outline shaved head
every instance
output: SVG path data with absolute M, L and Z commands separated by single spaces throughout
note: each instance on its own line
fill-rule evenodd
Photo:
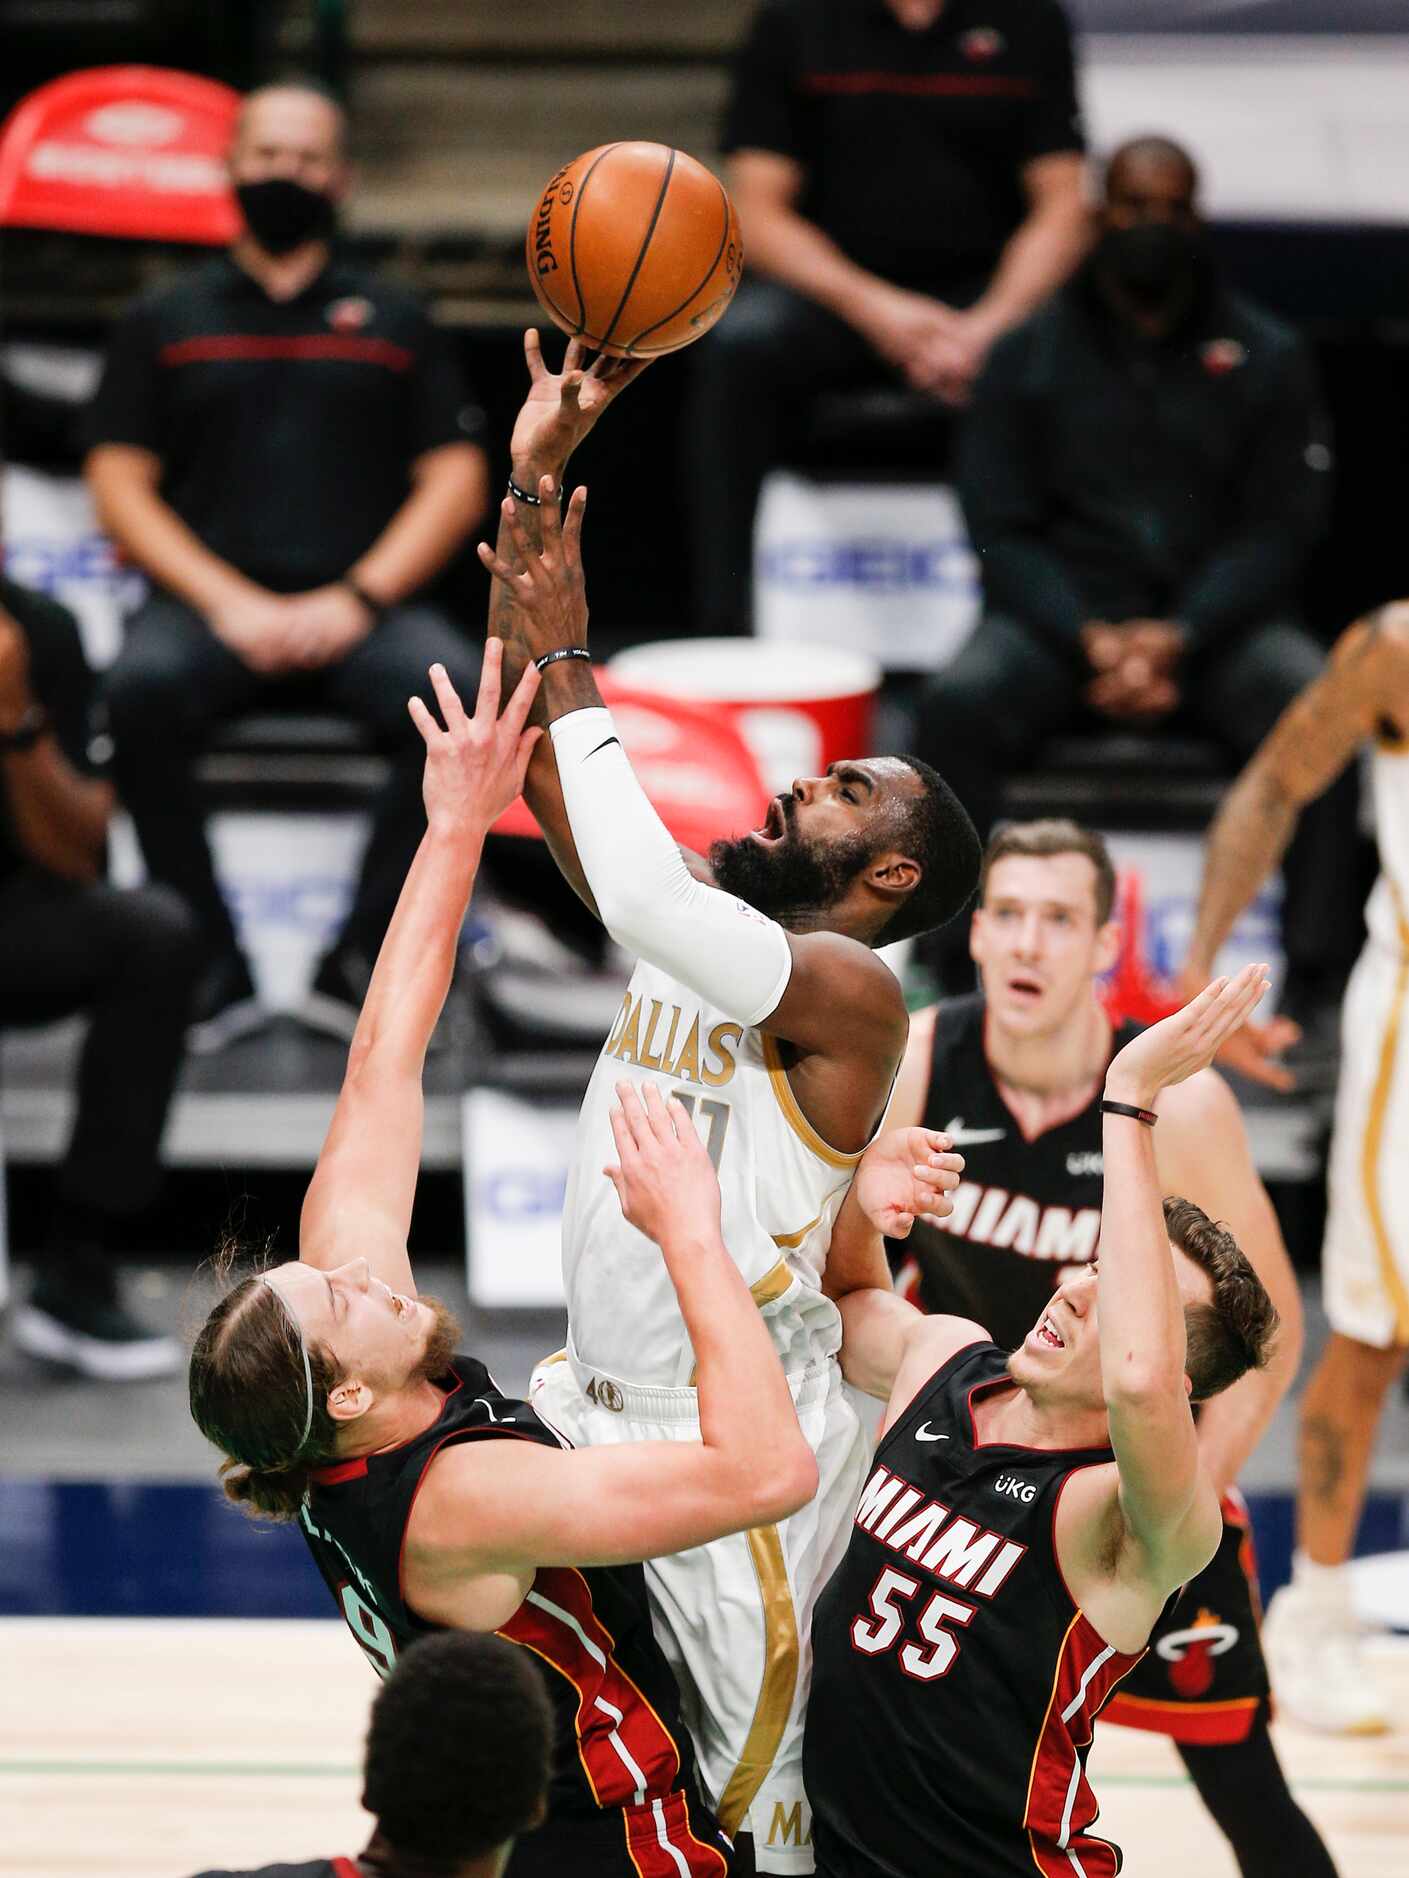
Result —
M 1192 204 L 1199 191 L 1199 172 L 1193 157 L 1180 144 L 1163 135 L 1149 134 L 1125 141 L 1109 156 L 1105 172 L 1105 188 L 1108 197 L 1135 191 L 1143 193 L 1147 181 L 1157 181 L 1161 188 L 1175 190 Z

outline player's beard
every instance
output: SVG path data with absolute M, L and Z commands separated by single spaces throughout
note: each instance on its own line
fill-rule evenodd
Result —
M 825 844 L 802 837 L 793 825 L 791 799 L 783 798 L 786 833 L 780 841 L 766 845 L 747 837 L 715 841 L 707 856 L 717 885 L 785 926 L 816 923 L 842 898 L 858 873 L 874 856 L 877 842 L 867 830 L 837 837 Z
M 462 1337 L 461 1326 L 446 1306 L 437 1299 L 424 1296 L 420 1301 L 432 1312 L 433 1320 L 426 1345 L 408 1381 L 412 1384 L 425 1380 L 435 1382 L 445 1377 L 450 1368 L 451 1360 L 460 1345 Z

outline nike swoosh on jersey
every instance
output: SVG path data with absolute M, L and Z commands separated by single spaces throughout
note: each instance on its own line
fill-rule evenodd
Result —
M 915 1438 L 919 1441 L 929 1442 L 949 1439 L 948 1434 L 929 1431 L 929 1425 L 927 1421 L 915 1431 Z
M 948 1136 L 955 1147 L 970 1144 L 976 1144 L 992 1142 L 1005 1138 L 1007 1131 L 1003 1129 L 966 1129 L 962 1116 L 951 1119 L 940 1132 Z

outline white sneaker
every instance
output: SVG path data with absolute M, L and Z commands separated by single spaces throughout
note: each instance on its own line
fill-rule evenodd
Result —
M 1385 1732 L 1389 1726 L 1386 1704 L 1365 1659 L 1358 1627 L 1350 1604 L 1317 1596 L 1294 1584 L 1277 1591 L 1268 1607 L 1261 1634 L 1278 1710 L 1283 1716 L 1313 1730 L 1340 1735 L 1370 1735 Z

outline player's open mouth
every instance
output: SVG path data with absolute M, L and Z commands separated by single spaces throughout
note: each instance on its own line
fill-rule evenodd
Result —
M 1061 1349 L 1065 1347 L 1064 1341 L 1058 1333 L 1050 1315 L 1044 1315 L 1034 1334 L 1038 1341 L 1050 1347 Z
M 1013 975 L 1007 981 L 1007 990 L 1021 1003 L 1029 1003 L 1037 1001 L 1043 993 L 1043 986 L 1036 978 L 1026 975 Z
M 764 845 L 774 845 L 785 837 L 787 830 L 787 825 L 781 797 L 776 796 L 770 801 L 765 821 L 761 827 L 751 832 L 751 838 Z

